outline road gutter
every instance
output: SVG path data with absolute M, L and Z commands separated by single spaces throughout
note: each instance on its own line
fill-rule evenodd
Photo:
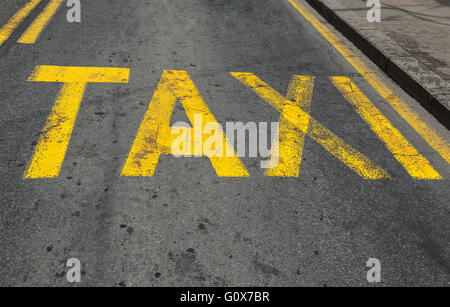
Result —
M 320 0 L 304 0 L 366 55 L 393 80 L 415 99 L 440 122 L 449 130 L 450 124 L 450 87 L 442 78 L 419 62 L 419 61 L 405 50 L 379 31 L 367 30 L 360 30 L 351 25 L 347 22 L 332 9 L 325 4 Z M 383 44 L 384 48 L 379 45 Z

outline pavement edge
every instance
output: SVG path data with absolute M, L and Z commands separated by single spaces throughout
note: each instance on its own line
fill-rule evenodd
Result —
M 367 56 L 393 80 L 415 99 L 440 122 L 448 129 L 450 129 L 450 87 L 435 73 L 420 63 L 412 55 L 384 35 L 382 41 L 402 55 L 396 58 L 397 52 L 389 53 L 379 47 L 375 41 L 371 40 L 371 34 L 357 29 L 348 23 L 324 3 L 319 0 L 304 0 Z

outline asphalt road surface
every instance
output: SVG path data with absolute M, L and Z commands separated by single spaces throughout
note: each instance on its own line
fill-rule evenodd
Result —
M 66 260 L 79 258 L 82 266 L 82 286 L 369 286 L 367 260 L 374 257 L 381 261 L 381 286 L 446 286 L 450 283 L 449 132 L 398 87 L 319 17 L 302 1 L 274 0 L 109 0 L 81 1 L 81 22 L 68 23 L 66 3 L 42 0 L 6 37 L 0 45 L 0 286 L 68 286 Z M 158 141 L 152 130 L 161 118 L 188 122 L 196 111 L 211 115 L 223 126 L 228 122 L 280 122 L 280 169 L 262 170 L 259 157 L 216 160 L 205 157 L 177 158 L 163 151 L 152 166 Z M 1 27 L 30 1 L 3 0 L 0 5 Z M 179 99 L 172 114 L 167 92 Z M 294 75 L 294 90 L 285 95 Z M 373 73 L 363 75 L 358 68 L 365 67 Z M 383 96 L 383 88 L 393 90 L 393 95 Z M 394 95 L 401 103 L 394 109 L 392 101 Z M 330 44 L 330 34 L 341 42 Z M 355 53 L 343 57 L 341 50 Z M 375 86 L 373 77 L 382 83 Z

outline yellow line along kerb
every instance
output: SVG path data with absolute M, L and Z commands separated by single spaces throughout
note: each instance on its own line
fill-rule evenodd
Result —
M 386 101 L 396 110 L 399 115 L 403 117 L 424 140 L 433 148 L 450 164 L 450 145 L 431 128 L 427 125 L 423 119 L 415 112 L 399 97 L 381 81 L 381 79 L 372 71 L 340 40 L 308 10 L 297 0 L 288 0 L 313 27 L 326 39 L 333 45 L 338 52 L 342 54 L 347 61 L 359 72 L 380 95 Z

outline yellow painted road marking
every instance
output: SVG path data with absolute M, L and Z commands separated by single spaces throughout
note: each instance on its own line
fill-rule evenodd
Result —
M 428 160 L 419 153 L 409 142 L 390 122 L 348 77 L 331 77 L 330 79 L 343 96 L 355 107 L 357 112 L 370 126 L 370 127 L 383 142 L 412 177 L 416 179 L 443 179 L 440 175 L 431 165 Z
M 59 176 L 61 166 L 63 162 L 71 136 L 74 125 L 83 96 L 86 87 L 86 83 L 65 83 L 62 88 L 53 107 L 52 111 L 42 132 L 42 135 L 37 145 L 29 167 L 25 174 L 25 178 L 53 178 Z
M 6 41 L 17 28 L 33 10 L 42 0 L 33 0 L 29 2 L 12 17 L 0 30 L 0 46 Z
M 171 142 L 175 139 L 171 134 L 170 120 L 172 116 L 177 99 L 181 102 L 191 123 L 196 123 L 196 115 L 202 115 L 202 126 L 200 132 L 209 123 L 217 123 L 217 122 L 192 81 L 186 71 L 171 71 L 164 71 L 157 89 L 142 122 L 133 145 L 122 172 L 122 176 L 153 176 L 161 154 L 176 154 L 171 152 Z M 250 175 L 238 157 L 224 133 L 220 130 L 221 138 L 226 145 L 224 149 L 235 154 L 231 157 L 215 157 L 209 156 L 210 161 L 215 169 L 218 176 L 223 177 L 246 177 Z M 195 144 L 195 139 L 193 146 L 195 155 L 205 155 L 203 151 L 202 144 Z M 194 130 L 201 127 L 194 125 Z M 194 140 L 198 134 L 194 133 Z
M 130 70 L 126 68 L 114 68 L 92 67 L 81 67 L 55 66 L 41 65 L 37 66 L 27 81 L 40 82 L 49 82 L 72 83 L 126 83 L 128 82 Z
M 430 127 L 426 123 L 417 113 L 410 108 L 407 104 L 382 82 L 380 78 L 363 63 L 355 54 L 324 25 L 308 10 L 297 0 L 288 0 L 303 16 L 307 20 L 313 25 L 315 29 L 337 49 L 344 57 L 371 85 L 380 95 L 386 101 L 410 124 L 417 133 L 450 164 L 450 145 Z
M 43 130 L 39 141 L 36 147 L 24 177 L 32 179 L 41 178 L 55 178 L 59 176 L 60 170 L 65 157 L 80 106 L 87 84 L 91 82 L 112 83 L 128 83 L 129 69 L 121 68 L 70 67 L 46 66 L 37 66 L 27 81 L 40 82 L 63 82 L 64 84 L 57 97 L 51 113 Z
M 266 170 L 265 175 L 267 176 L 286 177 L 298 177 L 299 175 L 302 158 L 305 139 L 305 133 L 297 129 L 295 125 L 286 119 L 284 115 L 281 115 L 280 120 L 278 144 L 276 143 L 272 146 L 275 150 L 271 153 L 272 157 L 278 156 L 278 159 L 271 159 L 274 161 L 279 161 L 278 165 L 275 166 Z M 291 104 L 300 108 L 305 112 L 309 114 L 312 100 L 314 84 L 314 77 L 310 76 L 294 76 L 289 86 L 286 98 L 291 102 Z M 309 118 L 305 118 L 305 127 L 309 127 Z
M 34 21 L 25 32 L 18 41 L 18 43 L 27 44 L 34 44 L 37 40 L 49 22 L 60 6 L 64 0 L 51 0 L 51 1 L 42 12 Z
M 264 100 L 281 113 L 285 119 L 289 121 L 298 129 L 306 134 L 359 175 L 366 179 L 376 179 L 391 178 L 388 173 L 342 140 L 304 111 L 298 106 L 294 104 L 276 91 L 263 81 L 251 73 L 230 73 L 236 78 L 252 90 Z

